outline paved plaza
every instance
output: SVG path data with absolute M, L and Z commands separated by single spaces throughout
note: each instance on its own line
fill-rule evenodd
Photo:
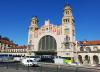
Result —
M 75 66 L 63 65 L 59 65 L 44 63 L 40 63 L 39 66 L 28 67 L 20 64 L 21 63 L 0 63 L 0 72 L 100 72 L 100 68 L 98 67 L 90 67 L 86 66 L 88 67 L 83 66 L 85 67 L 81 66 Z

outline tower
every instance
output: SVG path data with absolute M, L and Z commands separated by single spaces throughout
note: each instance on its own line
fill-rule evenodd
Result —
M 36 16 L 32 18 L 30 29 L 37 30 L 38 28 L 38 20 Z
M 72 10 L 71 6 L 67 3 L 64 8 L 62 20 L 62 29 L 63 43 L 62 42 L 63 46 L 62 48 L 64 49 L 63 52 L 65 54 L 64 57 L 71 57 L 69 58 L 74 59 L 75 43 L 76 39 L 75 41 L 75 32 L 74 19 L 72 12 Z M 60 54 L 59 53 L 59 55 L 60 55 Z
M 35 31 L 38 30 L 38 20 L 36 16 L 34 17 L 33 17 L 31 21 L 31 25 L 29 27 L 29 33 L 28 40 L 28 44 L 32 43 L 33 36 Z
M 63 33 L 65 36 L 66 34 L 70 42 L 76 41 L 75 40 L 75 32 L 74 19 L 72 12 L 72 10 L 71 6 L 67 3 L 64 8 L 63 16 L 62 21 L 62 25 L 63 29 L 62 27 L 63 31 Z
M 34 48 L 33 42 L 34 38 L 35 31 L 39 30 L 38 29 L 38 18 L 36 16 L 32 18 L 31 23 L 29 27 L 28 42 L 28 52 L 31 56 L 32 51 Z
M 66 4 L 64 8 L 63 16 L 62 20 L 62 24 L 66 24 L 71 23 L 73 19 L 72 10 L 72 9 L 69 4 Z

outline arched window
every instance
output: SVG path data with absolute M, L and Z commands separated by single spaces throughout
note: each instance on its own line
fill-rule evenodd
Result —
M 70 31 L 70 29 L 68 28 L 66 28 L 66 33 L 69 33 Z
M 63 22 L 65 23 L 69 23 L 70 21 L 69 17 L 68 19 L 64 19 Z
M 93 49 L 94 51 L 98 51 L 98 47 L 96 46 L 94 46 Z
M 67 11 L 66 10 L 66 14 L 69 14 L 71 12 Z
M 66 22 L 70 22 L 70 20 L 68 19 L 66 19 Z
M 86 55 L 85 58 L 84 64 L 85 62 L 85 64 L 89 64 L 90 62 L 90 56 Z
M 94 55 L 93 58 L 93 63 L 95 64 L 99 64 L 99 57 L 96 55 Z
M 83 64 L 82 56 L 80 55 L 78 55 L 78 57 L 79 63 Z
M 30 31 L 33 31 L 34 28 L 32 27 L 30 27 Z
M 40 51 L 55 51 L 57 48 L 57 46 L 55 38 L 49 35 L 45 35 L 47 36 L 42 37 L 39 42 L 38 46 Z
M 69 41 L 70 40 L 68 36 L 66 36 L 66 40 Z

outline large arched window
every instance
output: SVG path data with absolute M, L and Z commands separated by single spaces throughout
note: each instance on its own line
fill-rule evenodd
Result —
M 38 45 L 39 51 L 53 51 L 57 50 L 57 46 L 55 38 L 49 35 L 45 35 L 47 36 L 42 37 L 40 40 Z

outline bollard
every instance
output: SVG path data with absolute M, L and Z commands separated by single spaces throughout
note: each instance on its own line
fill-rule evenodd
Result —
M 57 72 L 59 72 L 60 68 L 60 65 L 57 65 Z
M 77 66 L 75 72 L 78 72 L 78 68 Z
M 16 70 L 20 69 L 19 68 L 18 61 L 17 63 Z
M 42 63 L 40 66 L 40 72 L 42 72 Z
M 28 72 L 30 72 L 29 67 L 28 65 Z
M 6 61 L 6 67 L 8 70 L 8 63 Z

